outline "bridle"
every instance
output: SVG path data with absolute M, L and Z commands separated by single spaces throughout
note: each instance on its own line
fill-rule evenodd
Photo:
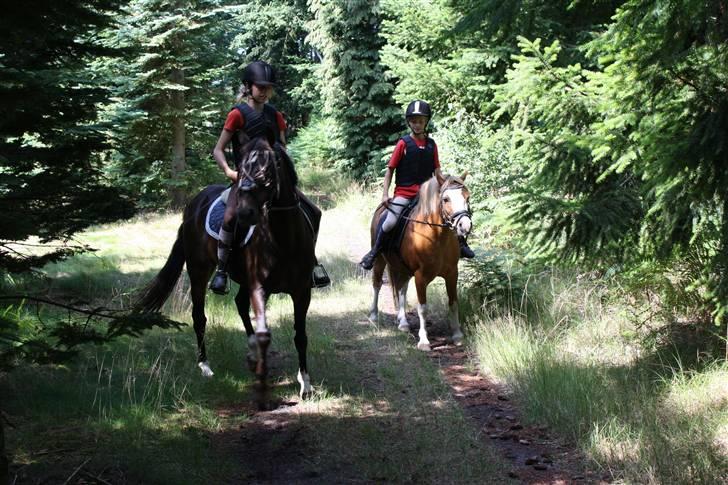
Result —
M 459 189 L 465 188 L 463 184 L 455 182 L 456 183 L 449 182 L 448 184 L 444 184 L 440 189 L 439 196 L 439 203 L 440 215 L 444 223 L 437 223 L 415 219 L 408 217 L 404 217 L 404 219 L 409 221 L 436 227 L 440 227 L 449 229 L 455 231 L 461 219 L 464 217 L 472 218 L 472 212 L 469 206 L 465 209 L 461 210 L 449 215 L 444 212 L 443 200 L 443 195 L 446 190 Z M 401 206 L 402 204 L 391 202 L 391 204 Z M 386 210 L 392 210 L 387 207 Z
M 280 162 L 274 150 L 270 150 L 270 156 L 274 157 L 272 161 L 269 159 L 267 163 L 259 168 L 258 173 L 269 174 L 268 166 L 272 164 L 274 169 L 272 172 L 274 181 L 269 181 L 264 184 L 265 188 L 275 183 L 275 187 L 273 191 L 273 195 L 270 199 L 263 203 L 263 208 L 264 212 L 293 210 L 300 206 L 300 201 L 298 195 L 294 192 L 294 203 L 289 205 L 281 206 L 274 205 L 275 201 L 280 199 L 280 169 Z M 251 173 L 247 168 L 252 166 L 258 159 L 260 152 L 259 150 L 252 150 L 238 168 L 238 189 L 243 192 L 251 192 L 259 187 L 258 182 L 256 182 L 256 174 Z

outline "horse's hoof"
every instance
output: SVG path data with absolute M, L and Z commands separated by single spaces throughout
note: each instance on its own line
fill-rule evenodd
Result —
M 214 376 L 214 373 L 207 362 L 199 362 L 198 365 L 201 371 L 203 377 L 210 378 Z
M 398 330 L 399 330 L 403 332 L 408 332 L 410 331 L 410 327 L 408 323 L 407 322 L 403 322 L 398 325 Z
M 455 335 L 452 337 L 452 341 L 453 345 L 458 346 L 462 346 L 463 344 L 463 335 L 461 334 L 459 335 Z
M 368 321 L 372 324 L 376 325 L 378 322 L 378 314 L 376 313 L 370 313 L 368 317 Z
M 431 348 L 429 343 L 427 343 L 419 342 L 417 346 L 418 349 L 424 351 L 428 352 L 431 351 Z
M 305 401 L 311 399 L 314 395 L 314 393 L 312 389 L 311 389 L 304 391 L 305 390 L 301 390 L 299 393 L 299 398 L 303 401 Z

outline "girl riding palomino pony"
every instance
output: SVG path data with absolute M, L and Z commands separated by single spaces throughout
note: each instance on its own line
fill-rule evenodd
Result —
M 429 104 L 421 100 L 415 100 L 408 105 L 405 112 L 405 120 L 412 133 L 398 140 L 384 176 L 382 203 L 386 206 L 387 214 L 379 222 L 374 243 L 370 251 L 361 259 L 360 266 L 366 270 L 372 269 L 375 259 L 386 244 L 392 229 L 396 226 L 401 213 L 417 195 L 421 184 L 434 175 L 441 184 L 444 180 L 440 167 L 437 145 L 427 134 L 426 128 L 433 113 Z M 468 247 L 465 236 L 459 236 L 460 256 L 466 258 L 473 258 L 475 253 Z M 389 188 L 394 173 L 395 177 L 395 187 L 393 200 L 389 199 Z
M 409 281 L 414 275 L 418 301 L 419 333 L 418 349 L 427 351 L 431 349 L 426 328 L 427 296 L 426 291 L 429 284 L 436 276 L 445 279 L 449 310 L 449 325 L 452 332 L 452 341 L 457 345 L 461 344 L 463 335 L 460 329 L 457 298 L 458 262 L 461 250 L 458 239 L 467 237 L 472 227 L 471 214 L 469 208 L 469 192 L 464 183 L 465 173 L 462 177 L 446 176 L 441 184 L 435 176 L 421 186 L 419 193 L 419 201 L 409 218 L 411 222 L 405 229 L 398 256 L 394 251 L 386 251 L 375 258 L 372 275 L 373 299 L 369 316 L 370 321 L 376 323 L 378 316 L 378 298 L 385 266 L 389 268 L 389 277 L 398 310 L 398 328 L 403 331 L 411 330 L 406 318 L 406 297 Z M 376 244 L 378 220 L 386 209 L 381 203 L 372 218 L 371 227 L 372 244 Z

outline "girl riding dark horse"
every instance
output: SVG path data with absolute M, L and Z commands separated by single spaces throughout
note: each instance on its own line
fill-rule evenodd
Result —
M 228 266 L 231 278 L 241 286 L 234 300 L 247 333 L 250 352 L 247 359 L 258 380 L 259 398 L 261 405 L 266 403 L 267 350 L 271 340 L 271 333 L 267 323 L 265 306 L 269 296 L 274 293 L 285 293 L 291 296 L 294 306 L 294 340 L 299 359 L 298 379 L 301 398 L 311 393 L 306 357 L 307 341 L 306 318 L 311 296 L 311 275 L 315 264 L 313 227 L 302 211 L 296 185 L 297 180 L 292 162 L 283 148 L 270 138 L 258 137 L 244 145 L 236 184 L 233 188 L 236 218 L 234 233 L 238 235 L 248 234 L 250 227 L 256 226 L 244 249 L 232 251 Z M 217 264 L 217 241 L 206 233 L 205 220 L 207 209 L 226 187 L 210 186 L 203 190 L 188 204 L 171 253 L 164 267 L 145 290 L 136 307 L 142 312 L 159 311 L 169 296 L 186 262 L 191 283 L 192 313 L 198 346 L 198 364 L 204 376 L 211 377 L 213 373 L 207 359 L 205 344 L 206 320 L 204 306 L 207 283 Z M 255 325 L 250 321 L 249 310 L 252 304 L 255 317 Z M 238 237 L 233 243 L 235 248 L 241 243 Z

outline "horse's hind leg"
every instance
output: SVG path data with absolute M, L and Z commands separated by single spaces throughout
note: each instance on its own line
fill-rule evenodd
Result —
M 452 332 L 452 340 L 455 345 L 462 345 L 463 335 L 460 327 L 457 294 L 457 273 L 456 273 L 445 278 L 446 285 L 446 289 L 448 296 L 448 317 L 450 329 Z
M 373 296 L 368 319 L 372 323 L 376 325 L 378 322 L 378 301 L 379 295 L 383 282 L 383 273 L 386 266 L 386 261 L 383 256 L 379 255 L 375 261 L 372 271 L 372 285 L 373 291 L 372 296 Z
M 426 298 L 426 290 L 429 282 L 421 272 L 415 272 L 415 282 L 418 300 L 418 308 L 417 308 L 420 325 L 418 334 L 419 340 L 417 346 L 418 349 L 425 351 L 430 351 L 431 349 L 426 328 L 426 313 L 427 309 Z
M 300 385 L 299 395 L 301 399 L 306 399 L 312 395 L 312 387 L 310 383 L 310 378 L 307 367 L 307 346 L 306 319 L 311 297 L 311 289 L 308 287 L 292 297 L 294 305 L 294 325 L 295 335 L 294 340 L 298 355 L 299 367 L 297 378 Z
M 198 351 L 198 365 L 204 377 L 212 377 L 214 374 L 209 365 L 207 360 L 205 340 L 206 325 L 207 321 L 204 310 L 205 302 L 206 284 L 212 272 L 212 267 L 207 270 L 188 271 L 191 283 L 191 292 L 193 324 L 197 339 Z
M 398 330 L 405 332 L 409 332 L 410 328 L 409 324 L 406 318 L 406 313 L 407 295 L 409 280 L 408 278 L 397 291 L 398 293 L 398 313 L 397 317 L 398 323 Z

